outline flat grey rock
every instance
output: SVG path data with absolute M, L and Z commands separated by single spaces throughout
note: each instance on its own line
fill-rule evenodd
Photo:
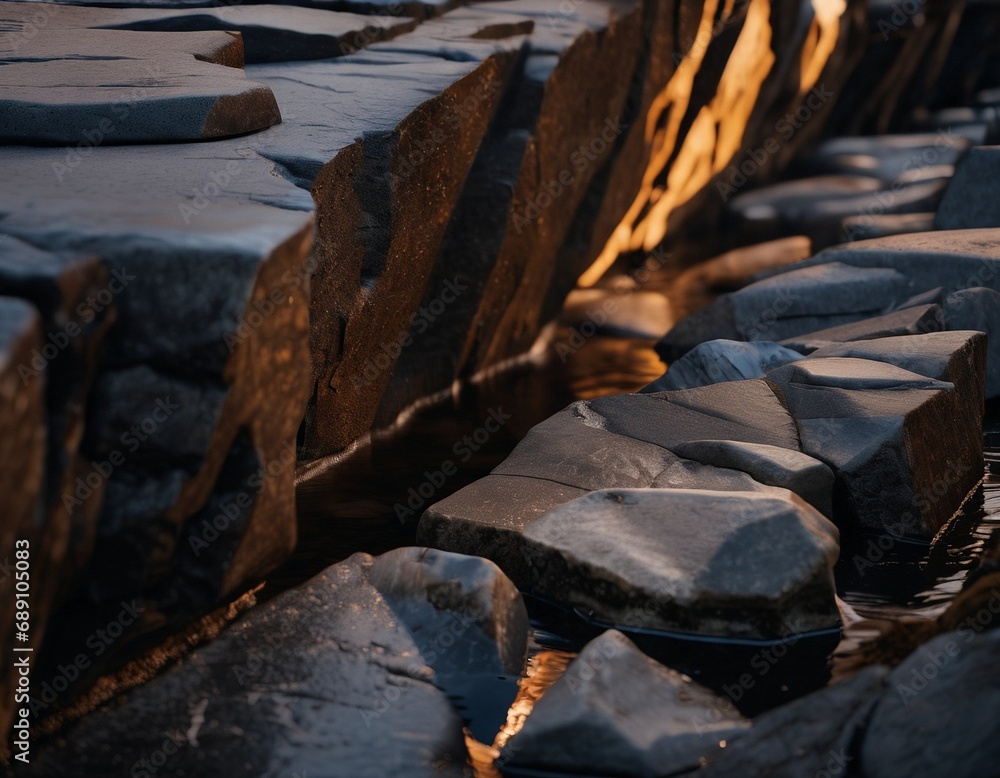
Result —
M 524 531 L 535 592 L 615 625 L 711 636 L 768 639 L 839 627 L 840 619 L 835 601 L 832 568 L 840 552 L 836 528 L 816 510 L 789 492 L 776 490 L 768 494 L 670 489 L 600 490 L 546 512 Z
M 958 165 L 956 172 L 937 211 L 935 227 L 940 230 L 988 228 L 1000 227 L 1000 208 L 996 195 L 996 183 L 1000 170 L 1000 146 L 980 146 L 971 149 Z
M 851 323 L 889 311 L 909 297 L 909 282 L 903 274 L 890 267 L 867 268 L 863 271 L 832 261 L 823 265 L 799 265 L 759 280 L 735 292 L 722 296 L 712 304 L 679 322 L 656 346 L 658 353 L 670 365 L 700 343 L 716 339 L 775 341 L 814 331 Z
M 834 495 L 834 513 L 840 526 L 857 525 L 876 532 L 886 530 L 891 524 L 898 531 L 929 539 L 949 520 L 982 477 L 981 413 L 982 407 L 981 383 L 957 385 L 915 374 L 889 364 L 860 359 L 835 357 L 802 361 L 771 371 L 767 380 L 779 388 L 801 434 L 802 451 L 830 465 L 837 477 Z M 983 371 L 985 356 L 982 339 L 972 341 L 978 372 Z
M 874 316 L 845 324 L 803 334 L 784 340 L 781 345 L 803 353 L 809 353 L 828 343 L 847 342 L 854 342 L 898 336 L 914 336 L 942 331 L 945 327 L 944 313 L 940 305 L 933 304 L 907 307 L 878 316 Z
M 973 331 L 956 330 L 904 336 L 880 338 L 841 343 L 830 343 L 810 353 L 811 358 L 843 357 L 870 360 L 887 363 L 915 374 L 954 384 L 962 394 L 974 398 L 985 393 L 979 355 L 982 349 L 982 334 Z
M 717 384 L 687 390 L 651 394 L 610 396 L 587 401 L 590 414 L 586 421 L 604 429 L 668 448 L 693 440 L 708 439 L 732 440 L 798 449 L 798 435 L 794 422 L 780 401 L 763 379 Z
M 904 774 L 916 778 L 929 778 L 945 773 L 956 778 L 976 778 L 994 773 L 1000 754 L 1000 732 L 996 718 L 990 714 L 1000 702 L 1000 667 L 996 661 L 1000 635 L 994 631 L 977 634 L 969 627 L 937 637 L 917 650 L 888 676 L 885 690 L 872 712 L 860 750 L 860 767 L 869 778 L 887 778 Z
M 726 749 L 696 774 L 701 778 L 744 778 L 748 776 L 767 776 L 771 778 L 798 778 L 811 775 L 847 775 L 858 763 L 857 740 L 864 730 L 876 701 L 887 685 L 888 668 L 876 666 L 866 669 L 854 677 L 772 710 L 754 719 L 751 728 L 728 744 Z
M 43 29 L 16 50 L 0 50 L 5 87 L 0 103 L 0 142 L 75 144 L 145 143 L 215 138 L 245 134 L 270 127 L 282 121 L 273 93 L 266 86 L 248 80 L 237 62 L 228 67 L 203 54 L 207 50 L 222 57 L 235 42 L 231 32 L 205 32 L 177 35 L 168 33 L 94 30 L 52 27 Z
M 664 375 L 643 389 L 643 393 L 688 389 L 717 383 L 763 377 L 770 370 L 802 358 L 802 354 L 775 343 L 767 341 L 748 342 L 725 340 L 712 340 L 697 346 L 671 365 Z
M 47 27 L 57 27 L 190 33 L 195 31 L 222 30 L 241 33 L 245 50 L 245 62 L 252 63 L 334 58 L 414 29 L 418 21 L 405 16 L 367 15 L 288 5 L 251 4 L 216 7 L 126 8 L 69 6 L 47 7 Z M 0 3 L 0 17 L 15 29 L 17 22 L 25 26 L 38 10 L 22 3 Z
M 704 759 L 720 752 L 719 744 L 741 734 L 749 724 L 730 703 L 687 677 L 647 657 L 621 633 L 611 629 L 587 644 L 566 670 L 535 705 L 522 729 L 506 745 L 498 762 L 503 767 L 586 775 L 622 775 L 651 778 L 695 770 Z
M 826 464 L 797 450 L 765 445 L 722 440 L 699 440 L 675 446 L 674 451 L 678 456 L 712 466 L 743 471 L 760 483 L 789 490 L 810 504 L 828 518 L 833 516 L 832 498 L 834 485 L 834 474 Z
M 489 563 L 425 550 L 400 550 L 387 562 L 360 553 L 248 613 L 209 644 L 191 654 L 166 673 L 87 716 L 32 756 L 37 775 L 58 776 L 97 771 L 126 773 L 136 765 L 158 766 L 151 757 L 168 736 L 170 773 L 270 776 L 300 774 L 380 778 L 386 775 L 463 776 L 466 754 L 461 720 L 436 684 L 439 673 L 479 657 L 484 665 L 461 665 L 470 674 L 493 675 L 504 644 L 524 643 L 526 623 L 520 597 Z M 474 650 L 431 653 L 444 625 L 458 645 L 469 635 L 479 651 L 486 646 L 485 634 L 493 629 L 493 657 L 488 661 Z

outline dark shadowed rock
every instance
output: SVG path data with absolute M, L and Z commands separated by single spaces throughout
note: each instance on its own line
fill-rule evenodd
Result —
M 498 666 L 514 666 L 524 647 L 526 619 L 519 595 L 489 562 L 407 548 L 385 562 L 360 553 L 248 614 L 208 645 L 190 655 L 170 671 L 84 719 L 40 750 L 35 768 L 38 775 L 119 774 L 155 766 L 164 775 L 214 774 L 265 776 L 300 774 L 381 778 L 387 775 L 460 776 L 466 756 L 460 720 L 437 684 L 439 675 L 457 671 L 494 676 Z M 469 638 L 474 645 L 442 652 L 429 642 L 444 628 L 460 646 Z M 168 741 L 165 760 L 151 758 Z
M 876 699 L 885 687 L 888 668 L 872 667 L 845 681 L 814 693 L 766 713 L 753 720 L 752 727 L 731 742 L 709 765 L 695 774 L 701 778 L 745 778 L 749 776 L 767 776 L 771 778 L 800 778 L 810 776 L 854 774 L 857 764 L 857 737 L 864 729 Z
M 528 617 L 520 592 L 495 564 L 484 559 L 422 548 L 401 548 L 377 557 L 367 575 L 409 630 L 425 661 L 435 672 L 434 683 L 447 694 L 479 740 L 489 742 L 504 722 L 526 659 L 528 643 Z
M 829 518 L 833 516 L 832 501 L 834 474 L 827 465 L 797 450 L 764 445 L 721 440 L 700 440 L 675 446 L 674 450 L 679 456 L 717 467 L 735 469 L 748 473 L 756 482 L 786 489 L 796 494 Z
M 938 209 L 935 220 L 935 227 L 940 230 L 950 230 L 1000 227 L 1000 207 L 996 195 L 996 183 L 1000 170 L 1000 146 L 982 146 L 971 149 L 958 165 L 956 172 Z
M 828 464 L 835 471 L 834 514 L 842 526 L 853 522 L 876 532 L 888 529 L 930 538 L 949 520 L 982 477 L 981 384 L 970 382 L 962 386 L 917 375 L 889 364 L 867 360 L 840 357 L 804 360 L 772 371 L 766 379 L 779 389 L 801 433 L 802 451 Z M 982 371 L 984 342 L 976 343 L 976 359 Z
M 702 760 L 720 752 L 719 745 L 744 732 L 749 723 L 727 701 L 683 675 L 647 657 L 621 633 L 610 629 L 587 645 L 535 706 L 523 727 L 504 748 L 498 762 L 502 767 L 576 774 L 654 778 L 697 769 Z
M 924 778 L 946 774 L 955 778 L 977 778 L 994 773 L 1000 756 L 1000 731 L 996 717 L 991 714 L 1000 702 L 1000 666 L 996 661 L 1000 635 L 995 631 L 978 634 L 967 627 L 940 636 L 918 649 L 888 677 L 885 690 L 872 712 L 860 753 L 860 767 L 869 778 L 885 778 L 902 775 Z M 997 611 L 985 610 L 994 619 Z
M 0 676 L 0 692 L 13 701 L 18 675 L 12 648 L 16 646 L 38 649 L 46 615 L 29 599 L 32 643 L 15 643 L 15 568 L 18 549 L 35 566 L 43 566 L 49 561 L 42 556 L 41 531 L 45 523 L 45 474 L 46 468 L 45 375 L 26 382 L 19 373 L 19 368 L 31 364 L 33 352 L 43 346 L 41 321 L 37 311 L 24 300 L 0 296 L 0 396 L 0 455 L 4 464 L 0 471 L 0 493 L 7 496 L 3 520 L 0 524 L 0 541 L 12 572 L 0 581 L 0 627 L 3 637 L 0 647 L 11 657 Z M 6 735 L 12 722 L 16 706 L 0 705 L 0 730 L 5 736 L 0 751 L 0 759 L 9 757 L 10 742 Z M 36 587 L 43 581 L 30 581 Z
M 872 213 L 883 214 L 921 213 L 935 210 L 944 193 L 951 170 L 950 166 L 929 171 L 932 180 L 923 180 L 920 176 L 928 173 L 927 169 L 912 171 L 909 177 L 917 179 L 897 181 L 888 189 L 877 178 L 835 176 L 796 180 L 771 185 L 734 197 L 727 206 L 732 227 L 756 241 L 770 240 L 791 235 L 807 235 L 813 242 L 814 247 L 822 248 L 843 242 L 842 222 L 845 218 Z
M 5 89 L 0 101 L 0 142 L 76 144 L 88 139 L 92 145 L 205 139 L 244 134 L 276 125 L 281 119 L 273 93 L 266 86 L 247 80 L 242 70 L 242 41 L 225 31 L 190 33 L 180 36 L 163 33 L 57 28 L 44 28 L 17 48 L 0 48 L 0 63 L 4 69 Z
M 972 330 L 985 333 L 988 339 L 988 348 L 986 382 L 986 398 L 994 398 L 1000 395 L 1000 292 L 990 288 L 975 287 L 951 293 L 944 301 L 943 310 L 945 324 L 949 330 Z
M 838 532 L 832 524 L 810 506 L 783 489 L 765 493 L 719 492 L 673 489 L 601 490 L 553 509 L 536 519 L 524 532 L 535 592 L 617 625 L 714 636 L 772 639 L 809 631 L 836 628 L 840 623 L 834 596 L 832 569 L 839 553 Z
M 665 375 L 642 390 L 645 393 L 695 388 L 716 383 L 763 377 L 769 370 L 803 358 L 800 353 L 768 341 L 747 342 L 723 340 L 712 340 L 697 346 L 671 365 Z

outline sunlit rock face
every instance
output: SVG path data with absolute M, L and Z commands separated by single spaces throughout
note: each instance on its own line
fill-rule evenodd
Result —
M 198 0 L 167 8 L 118 0 L 98 8 L 85 5 L 0 4 L 0 61 L 47 121 L 27 122 L 20 96 L 4 111 L 0 163 L 7 183 L 0 193 L 0 294 L 28 300 L 39 312 L 44 337 L 60 335 L 71 321 L 79 332 L 40 366 L 48 428 L 39 570 L 61 565 L 58 584 L 40 599 L 39 624 L 58 613 L 36 670 L 38 684 L 55 680 L 66 657 L 87 656 L 83 685 L 151 637 L 172 631 L 232 598 L 277 565 L 295 545 L 294 461 L 342 452 L 371 430 L 391 423 L 414 402 L 527 351 L 580 276 L 591 282 L 621 250 L 651 246 L 743 159 L 744 149 L 774 149 L 753 164 L 777 169 L 815 131 L 860 49 L 861 2 L 602 2 L 406 3 L 344 2 L 338 8 L 210 7 Z M 671 468 L 668 482 L 679 485 L 712 466 L 695 463 Z M 746 472 L 715 467 L 716 482 L 748 488 Z M 111 624 L 121 633 L 96 654 L 86 640 Z M 816 117 L 786 138 L 777 126 L 805 116 Z M 123 602 L 136 612 L 121 624 Z M 76 322 L 81 302 L 93 315 Z

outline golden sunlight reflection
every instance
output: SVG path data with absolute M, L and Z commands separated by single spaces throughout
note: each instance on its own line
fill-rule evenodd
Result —
M 469 748 L 470 760 L 474 769 L 476 778 L 501 778 L 501 773 L 492 760 L 500 756 L 500 750 L 521 728 L 537 702 L 544 694 L 563 674 L 576 654 L 570 652 L 555 650 L 542 650 L 529 658 L 524 677 L 519 682 L 519 690 L 508 712 L 506 721 L 491 746 L 477 742 L 467 732 L 466 741 Z
M 594 286 L 622 253 L 638 251 L 650 252 L 660 245 L 669 231 L 671 214 L 710 185 L 713 177 L 730 165 L 741 151 L 747 127 L 763 86 L 777 60 L 772 48 L 771 7 L 770 0 L 750 0 L 738 37 L 726 63 L 713 99 L 700 110 L 683 139 L 679 134 L 690 105 L 693 84 L 704 63 L 714 37 L 731 22 L 735 4 L 726 2 L 720 12 L 718 0 L 706 0 L 695 42 L 661 93 L 654 99 L 646 119 L 645 138 L 651 154 L 641 187 L 633 202 L 593 264 L 578 278 L 581 287 Z M 841 19 L 846 10 L 846 0 L 811 0 L 812 12 L 802 49 L 800 65 L 799 97 L 815 88 L 839 39 Z

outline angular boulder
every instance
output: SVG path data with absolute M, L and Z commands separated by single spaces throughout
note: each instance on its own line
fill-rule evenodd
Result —
M 703 760 L 721 752 L 720 746 L 744 732 L 749 724 L 729 702 L 679 673 L 647 657 L 621 633 L 611 629 L 587 644 L 566 670 L 535 705 L 521 730 L 505 745 L 497 764 L 526 771 L 648 778 L 679 774 L 697 769 Z
M 490 563 L 419 550 L 401 550 L 384 563 L 360 553 L 248 613 L 209 644 L 188 656 L 164 675 L 121 696 L 39 747 L 32 766 L 38 776 L 64 776 L 98 772 L 272 776 L 302 774 L 374 778 L 393 774 L 423 776 L 461 776 L 467 756 L 461 719 L 435 682 L 447 670 L 493 675 L 502 655 L 513 661 L 526 640 L 523 605 Z M 482 667 L 473 663 L 484 658 L 477 650 L 460 651 L 468 635 L 481 650 L 479 629 L 493 629 L 493 656 Z M 456 648 L 433 656 L 432 634 L 444 645 L 454 640 Z M 438 628 L 450 622 L 467 625 L 444 640 Z
M 783 489 L 764 494 L 673 489 L 600 490 L 546 512 L 523 532 L 535 592 L 590 614 L 599 621 L 629 627 L 704 635 L 768 640 L 839 627 L 832 568 L 839 554 L 839 535 L 835 527 L 812 507 Z
M 772 710 L 754 719 L 751 728 L 731 743 L 697 775 L 701 778 L 743 778 L 747 776 L 767 776 L 771 778 L 799 778 L 812 775 L 850 775 L 858 762 L 857 741 L 864 729 L 877 699 L 886 687 L 887 668 L 874 666 L 849 679 Z
M 886 363 L 841 357 L 804 360 L 772 371 L 767 379 L 781 394 L 800 431 L 803 452 L 830 465 L 837 477 L 833 512 L 841 526 L 852 524 L 880 533 L 892 522 L 898 531 L 924 538 L 932 537 L 947 522 L 983 477 L 983 453 L 981 433 L 982 397 L 978 380 L 959 387 L 951 383 L 921 376 Z M 976 359 L 980 374 L 984 368 L 984 343 L 979 339 L 972 341 Z
M 860 769 L 870 778 L 904 775 L 922 778 L 947 774 L 956 778 L 976 778 L 994 773 L 1000 756 L 1000 730 L 993 712 L 1000 703 L 1000 665 L 995 661 L 1000 645 L 1000 633 L 993 631 L 977 634 L 968 626 L 958 631 L 941 635 L 918 649 L 886 678 L 886 689 L 874 707 L 860 749 Z M 996 611 L 986 611 L 995 619 Z
M 688 389 L 717 383 L 763 377 L 769 370 L 803 358 L 800 353 L 775 343 L 767 341 L 756 341 L 748 342 L 725 340 L 713 340 L 701 344 L 670 365 L 664 376 L 643 389 L 643 393 Z

